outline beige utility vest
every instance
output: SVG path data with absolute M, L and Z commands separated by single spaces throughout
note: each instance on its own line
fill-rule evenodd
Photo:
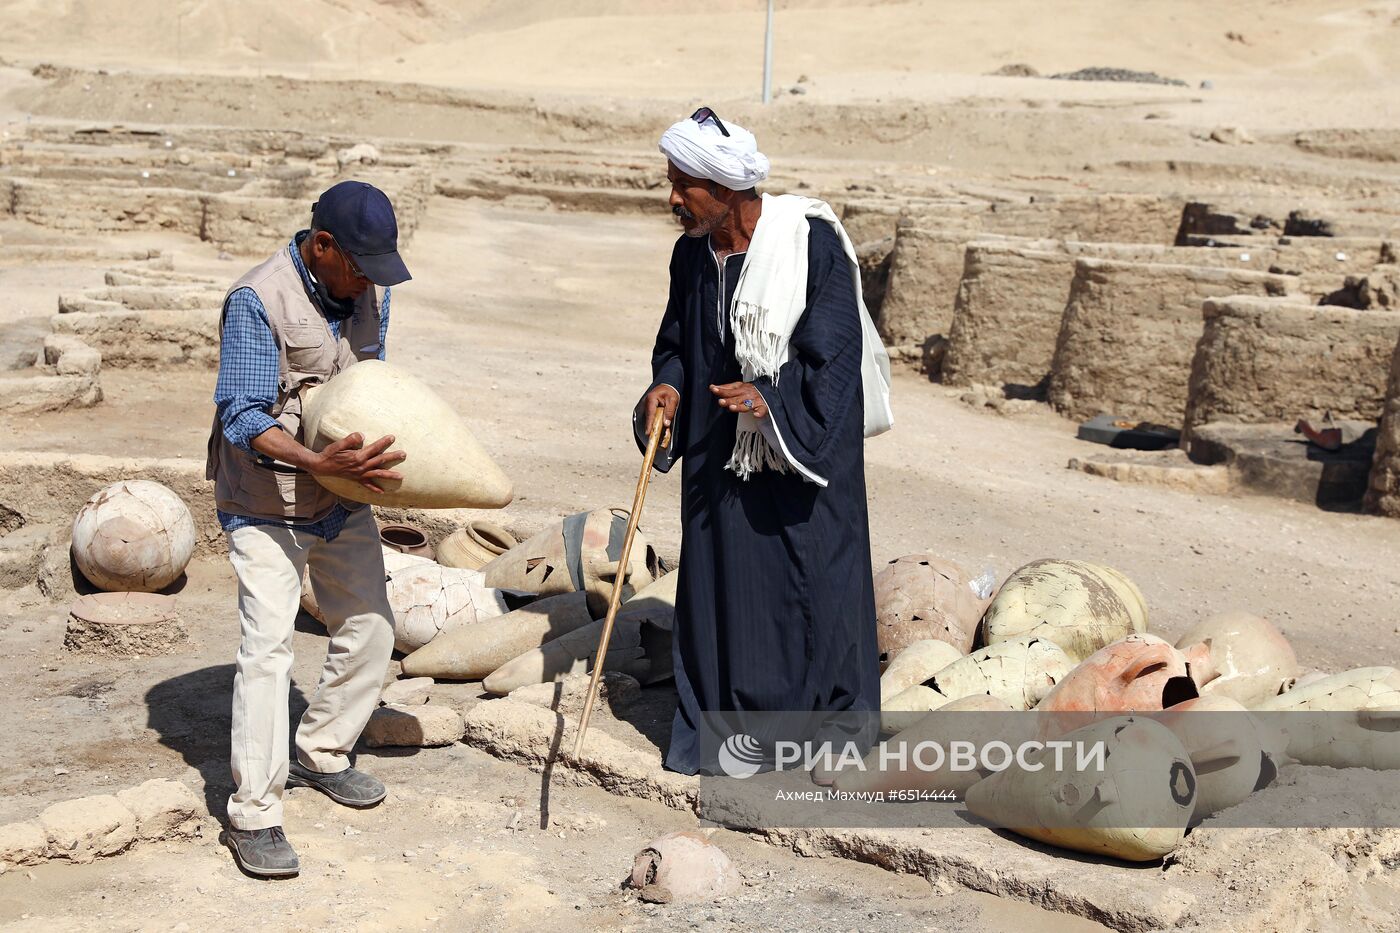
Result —
M 376 288 L 370 286 L 356 301 L 353 316 L 340 322 L 340 339 L 335 338 L 322 311 L 308 294 L 290 252 L 293 243 L 234 282 L 228 294 L 240 288 L 251 288 L 261 300 L 277 346 L 279 362 L 278 398 L 268 413 L 296 441 L 305 444 L 301 424 L 301 389 L 307 385 L 322 383 L 359 360 L 378 357 L 380 333 L 380 305 Z M 228 442 L 216 413 L 209 439 L 206 478 L 214 481 L 217 508 L 233 514 L 276 520 L 315 521 L 324 517 L 341 500 L 316 482 L 308 472 L 247 452 Z

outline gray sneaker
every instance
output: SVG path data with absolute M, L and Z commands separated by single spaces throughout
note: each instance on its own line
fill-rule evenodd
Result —
M 285 837 L 282 826 L 253 830 L 243 830 L 230 827 L 225 833 L 225 842 L 230 847 L 239 866 L 249 874 L 261 877 L 287 877 L 297 875 L 299 871 L 299 859 Z
M 349 807 L 369 807 L 382 801 L 388 795 L 384 784 L 375 778 L 352 767 L 330 774 L 312 771 L 295 761 L 290 762 L 286 787 L 309 787 L 319 790 L 336 802 Z

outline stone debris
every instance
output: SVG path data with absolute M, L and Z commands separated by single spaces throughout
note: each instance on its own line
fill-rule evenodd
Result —
M 436 682 L 430 677 L 416 677 L 402 680 L 397 680 L 385 686 L 380 696 L 380 704 L 384 706 L 397 706 L 410 707 L 428 702 L 430 692 Z
M 1254 144 L 1255 140 L 1244 128 L 1236 126 L 1224 126 L 1214 128 L 1207 136 L 1210 141 L 1226 145 Z
M 409 747 L 428 747 L 449 745 L 463 738 L 464 728 L 462 716 L 453 708 L 440 704 L 425 703 L 412 706 L 380 706 L 371 716 L 362 736 L 368 747 L 404 746 Z
M 531 684 L 516 688 L 508 694 L 510 699 L 544 707 L 574 718 L 581 715 L 592 674 L 574 673 L 552 683 Z M 641 687 L 636 678 L 617 671 L 605 671 L 599 685 L 599 690 L 594 710 L 605 708 L 620 710 L 639 696 Z
M 114 795 L 98 795 L 74 799 L 49 806 L 33 821 L 0 825 L 0 874 L 21 865 L 31 865 L 47 860 L 59 859 L 81 864 L 127 851 L 134 843 L 196 837 L 200 834 L 205 811 L 204 804 L 187 785 L 167 779 L 154 779 Z M 66 769 L 57 769 L 55 774 L 67 774 Z
M 153 841 L 194 836 L 198 834 L 200 823 L 205 809 L 204 804 L 190 788 L 179 782 L 167 779 L 153 779 L 118 793 L 115 798 L 135 816 L 137 823 L 136 838 L 140 841 Z
M 1231 471 L 1223 466 L 1210 466 L 1193 463 L 1185 451 L 1178 449 L 1162 451 L 1104 453 L 1092 456 L 1071 458 L 1066 465 L 1068 469 L 1120 482 L 1159 486 L 1195 493 L 1221 495 L 1228 493 L 1235 486 Z
M 1041 73 L 1034 67 L 1025 63 L 1010 63 L 1000 67 L 994 71 L 987 73 L 992 76 L 1021 77 L 1039 77 Z
M 0 874 L 18 866 L 35 864 L 45 859 L 48 849 L 48 835 L 44 828 L 37 823 L 25 822 L 0 825 Z
M 374 165 L 380 161 L 380 152 L 374 145 L 367 143 L 360 143 L 346 149 L 339 150 L 336 155 L 338 169 L 344 170 L 347 166 Z
M 99 795 L 75 799 L 50 806 L 39 815 L 39 823 L 47 835 L 48 846 L 47 857 L 65 859 L 79 864 L 122 852 L 137 839 L 137 817 L 113 795 Z
M 1071 72 L 1061 73 L 1049 76 L 1053 80 L 1094 81 L 1140 83 L 1187 87 L 1187 82 L 1177 79 L 1164 77 L 1155 73 L 1108 67 L 1090 67 Z

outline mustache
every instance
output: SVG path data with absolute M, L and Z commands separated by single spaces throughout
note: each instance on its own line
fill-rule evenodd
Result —
M 677 205 L 672 208 L 673 214 L 678 218 L 694 220 L 694 215 L 682 206 L 681 205 Z

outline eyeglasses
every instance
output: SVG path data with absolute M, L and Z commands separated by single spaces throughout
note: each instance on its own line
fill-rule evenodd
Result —
M 365 281 L 369 281 L 368 277 L 363 274 L 357 266 L 349 254 L 335 239 L 333 235 L 331 235 L 332 242 L 335 243 L 337 250 L 345 261 L 352 274 L 357 278 Z
M 729 137 L 730 134 L 716 113 L 710 107 L 701 107 L 694 112 L 690 118 L 698 124 L 702 124 L 707 120 L 713 120 L 720 131 L 725 137 Z

